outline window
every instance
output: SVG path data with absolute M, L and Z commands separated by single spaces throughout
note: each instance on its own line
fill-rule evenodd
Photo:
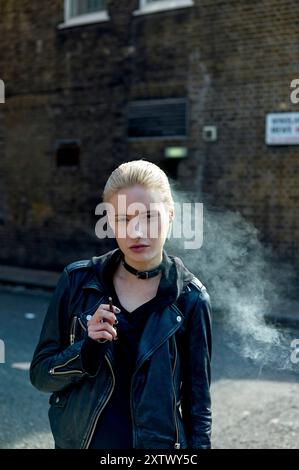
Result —
M 65 22 L 58 27 L 61 28 L 92 23 L 109 20 L 109 18 L 106 7 L 106 0 L 65 0 L 64 6 L 65 14 Z
M 70 4 L 69 9 L 69 14 L 71 18 L 74 17 L 86 14 L 94 13 L 105 10 L 105 4 L 104 0 L 72 0 L 68 3 Z
M 175 138 L 186 138 L 187 132 L 187 104 L 184 98 L 137 101 L 130 102 L 128 108 L 128 135 L 129 139 L 135 139 L 156 138 L 160 139 Z
M 76 140 L 72 141 L 73 140 L 60 140 L 56 142 L 56 163 L 57 167 L 78 167 L 80 160 L 80 146 L 81 142 Z
M 136 15 L 151 13 L 166 10 L 175 9 L 193 6 L 194 4 L 193 0 L 139 0 L 139 10 L 137 10 L 133 13 Z

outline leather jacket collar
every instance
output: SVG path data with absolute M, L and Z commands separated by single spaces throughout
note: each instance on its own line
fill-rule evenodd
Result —
M 194 276 L 184 265 L 180 259 L 172 255 L 168 255 L 165 249 L 163 249 L 163 263 L 165 278 L 175 286 L 174 300 L 175 302 L 185 289 L 187 285 Z M 105 291 L 104 285 L 105 285 L 104 277 L 106 269 L 113 263 L 115 266 L 120 262 L 122 253 L 120 249 L 116 248 L 100 256 L 94 256 L 91 260 L 91 264 L 94 268 L 94 277 L 86 282 L 83 287 L 87 288 L 90 287 L 95 287 L 99 290 Z

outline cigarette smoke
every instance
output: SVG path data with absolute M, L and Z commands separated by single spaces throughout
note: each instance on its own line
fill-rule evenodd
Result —
M 290 341 L 287 332 L 266 321 L 267 316 L 275 309 L 281 308 L 286 300 L 290 299 L 295 294 L 296 274 L 291 266 L 276 259 L 272 250 L 263 246 L 259 239 L 259 234 L 256 228 L 242 217 L 240 213 L 212 208 L 204 204 L 203 229 L 203 243 L 201 248 L 193 250 L 184 249 L 184 240 L 170 237 L 165 246 L 169 253 L 181 257 L 184 263 L 204 284 L 207 288 L 211 298 L 214 319 L 220 320 L 230 342 L 230 346 L 243 357 L 249 359 L 261 367 L 268 366 L 272 368 L 298 371 L 298 364 L 293 364 L 290 359 L 291 354 Z M 175 202 L 199 202 L 198 195 L 190 194 L 172 188 Z M 192 219 L 192 227 L 196 226 Z

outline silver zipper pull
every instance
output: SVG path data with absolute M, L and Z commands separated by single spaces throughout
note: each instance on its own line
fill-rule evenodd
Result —
M 76 328 L 77 316 L 74 316 L 72 320 L 70 335 L 70 345 L 73 345 L 75 340 Z
M 176 449 L 180 449 L 181 448 L 181 444 L 178 442 L 177 441 L 174 445 L 175 450 Z

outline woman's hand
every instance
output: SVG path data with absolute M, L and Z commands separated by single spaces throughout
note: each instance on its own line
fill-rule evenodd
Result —
M 110 307 L 109 304 L 101 304 L 91 318 L 87 321 L 88 336 L 92 339 L 101 342 L 111 341 L 117 338 L 117 333 L 116 329 L 111 326 L 118 323 L 117 319 L 114 313 L 110 311 Z M 118 314 L 120 311 L 117 307 L 113 306 L 113 311 Z

